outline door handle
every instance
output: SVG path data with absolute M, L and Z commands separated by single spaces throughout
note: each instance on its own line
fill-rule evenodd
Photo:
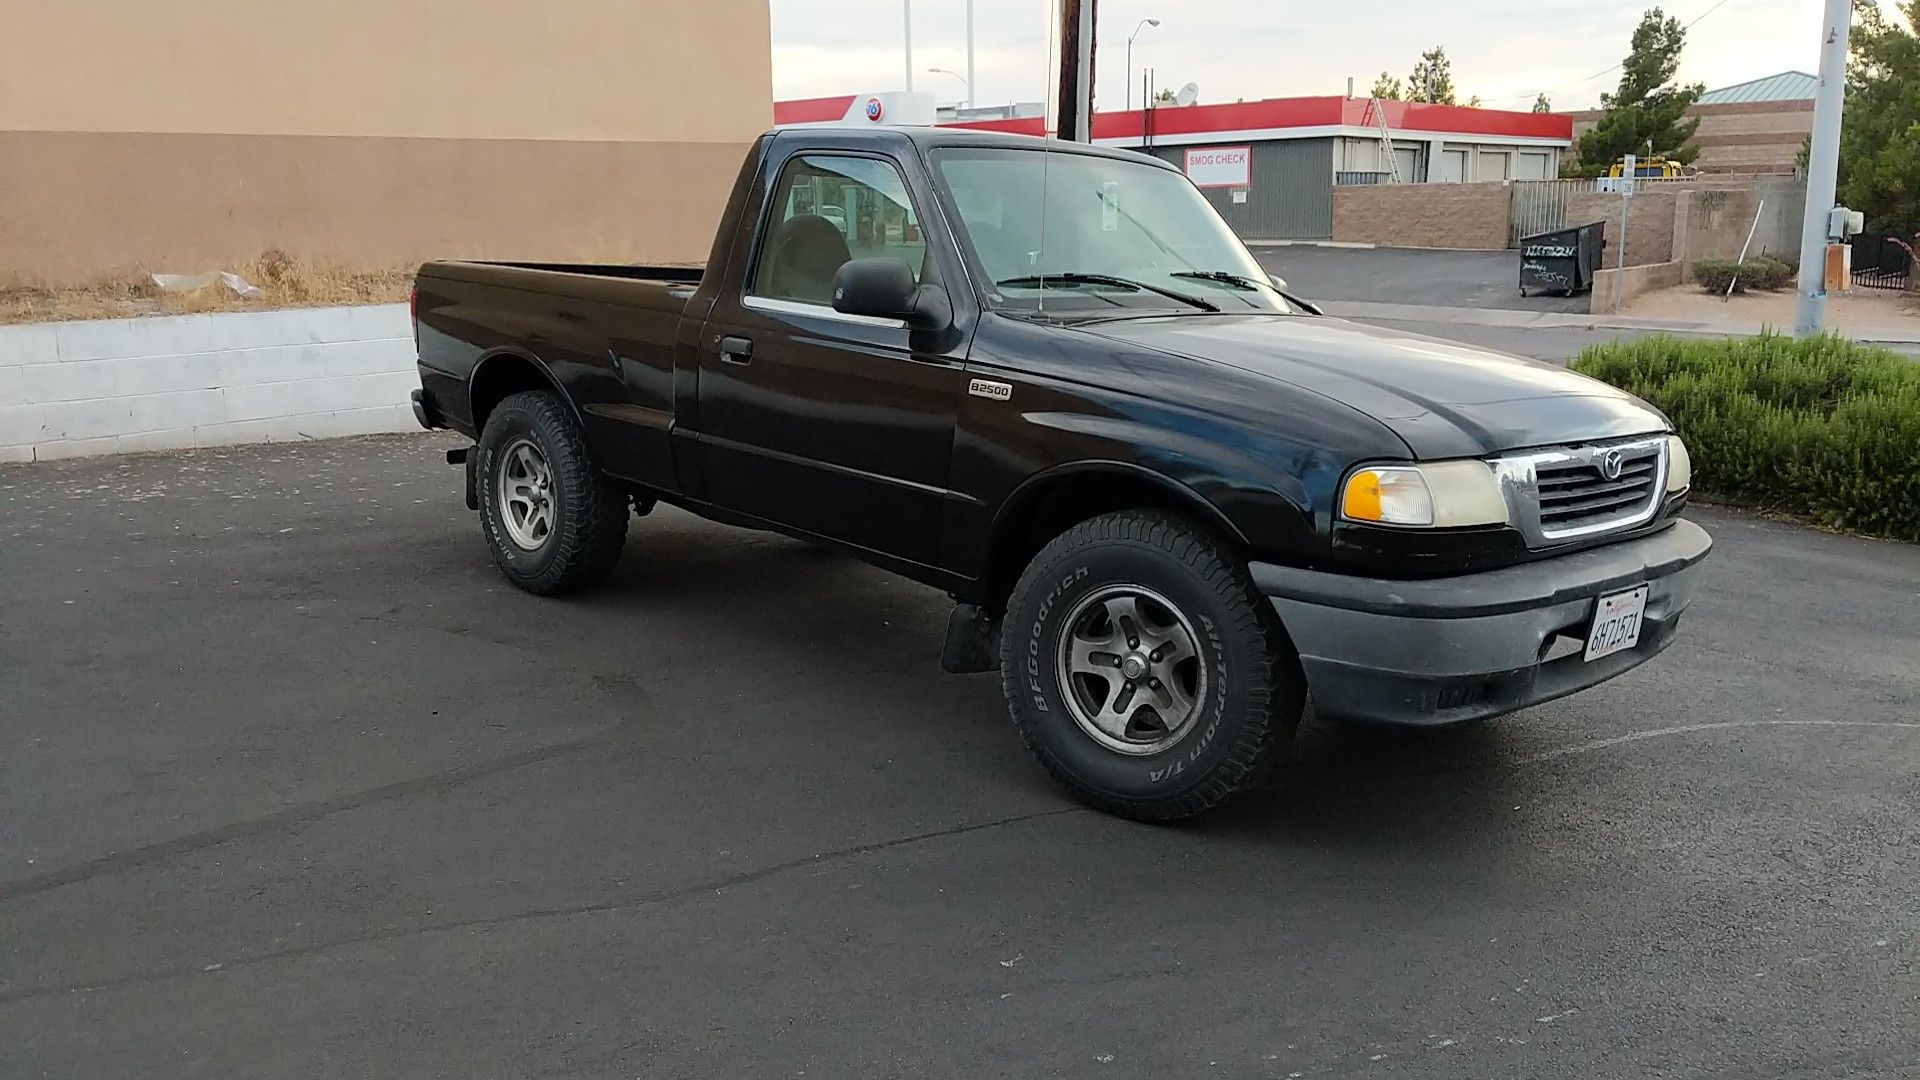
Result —
M 752 343 L 750 339 L 739 336 L 729 335 L 721 338 L 719 342 L 719 356 L 723 362 L 741 365 L 750 364 L 752 356 Z

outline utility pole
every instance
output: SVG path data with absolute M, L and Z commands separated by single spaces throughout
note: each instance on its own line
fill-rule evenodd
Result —
M 1830 213 L 1835 205 L 1839 148 L 1851 12 L 1849 0 L 1825 0 L 1819 78 L 1807 170 L 1807 190 L 1801 241 L 1794 337 L 1801 338 L 1822 332 L 1826 295 L 1826 252 Z
M 1055 0 L 1058 31 L 1058 82 L 1055 88 L 1058 106 L 1054 136 L 1063 140 L 1090 142 L 1094 68 L 1094 44 L 1097 0 Z
M 914 68 L 912 52 L 911 0 L 903 0 L 903 21 L 905 92 L 912 93 L 914 88 Z

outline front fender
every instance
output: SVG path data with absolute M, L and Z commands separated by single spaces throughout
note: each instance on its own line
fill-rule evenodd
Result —
M 1237 525 L 1214 504 L 1189 485 L 1136 463 L 1114 460 L 1083 460 L 1058 464 L 1028 478 L 1013 491 L 994 516 L 991 529 L 996 536 L 1003 535 L 1011 522 L 1023 517 L 1056 486 L 1095 476 L 1119 477 L 1160 490 L 1173 502 L 1185 508 L 1237 543 L 1247 545 L 1247 538 Z

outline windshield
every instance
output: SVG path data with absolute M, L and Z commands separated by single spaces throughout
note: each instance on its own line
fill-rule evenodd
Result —
M 933 153 L 936 181 L 957 212 L 960 245 L 982 279 L 990 307 L 1081 314 L 1132 309 L 1290 312 L 1292 308 L 1198 190 L 1182 174 L 1141 161 L 1025 149 L 947 147 Z

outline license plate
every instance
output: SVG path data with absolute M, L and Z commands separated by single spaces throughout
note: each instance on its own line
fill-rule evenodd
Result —
M 1650 588 L 1644 584 L 1631 589 L 1601 596 L 1597 602 L 1595 614 L 1584 654 L 1584 661 L 1592 661 L 1634 647 L 1638 642 L 1644 611 Z

